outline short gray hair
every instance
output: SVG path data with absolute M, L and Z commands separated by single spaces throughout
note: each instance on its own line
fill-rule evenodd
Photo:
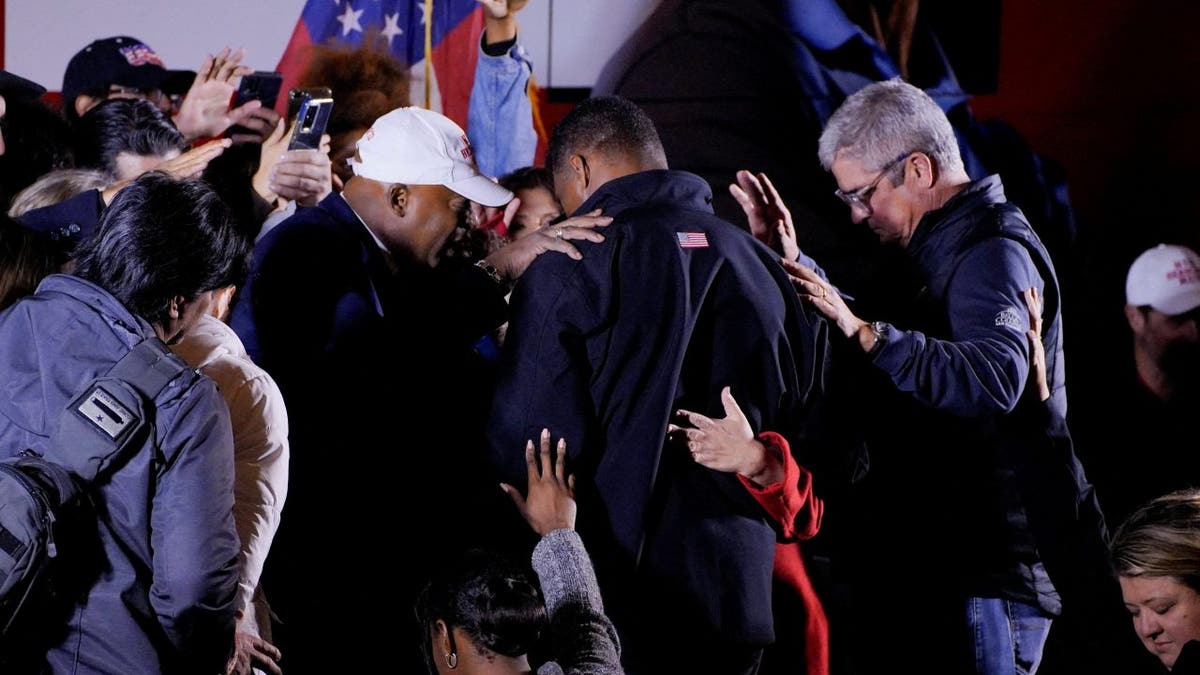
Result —
M 955 134 L 945 114 L 923 90 L 897 79 L 870 84 L 847 98 L 829 119 L 820 137 L 818 155 L 823 167 L 829 171 L 838 151 L 862 162 L 864 170 L 877 171 L 908 153 L 922 152 L 930 156 L 941 171 L 960 172 L 964 170 Z
M 1173 577 L 1200 593 L 1200 490 L 1189 489 L 1171 493 L 1155 499 L 1138 509 L 1117 529 L 1110 546 L 1113 570 L 1118 576 L 1135 577 Z

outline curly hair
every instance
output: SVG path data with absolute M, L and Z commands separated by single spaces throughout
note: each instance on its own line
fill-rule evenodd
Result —
M 409 105 L 410 79 L 407 66 L 383 49 L 377 35 L 367 35 L 360 46 L 352 47 L 325 45 L 315 45 L 309 66 L 300 77 L 298 87 L 329 87 L 335 101 L 326 130 L 332 135 L 370 127 L 376 119 L 393 110 Z

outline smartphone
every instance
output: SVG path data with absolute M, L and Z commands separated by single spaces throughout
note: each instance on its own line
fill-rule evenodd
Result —
M 303 100 L 297 114 L 295 126 L 289 143 L 288 150 L 301 149 L 319 149 L 322 135 L 325 133 L 333 103 L 332 98 L 318 98 L 310 97 Z
M 288 108 L 287 119 L 289 123 L 297 117 L 300 107 L 305 100 L 312 98 L 332 98 L 332 90 L 328 87 L 314 87 L 310 88 L 294 88 L 289 91 L 288 96 Z
M 280 72 L 256 71 L 242 77 L 240 84 L 235 96 L 233 107 L 239 107 L 252 100 L 260 100 L 265 108 L 275 108 L 282 85 L 283 77 Z

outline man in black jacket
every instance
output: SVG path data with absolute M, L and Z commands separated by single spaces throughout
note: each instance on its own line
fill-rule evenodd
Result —
M 755 672 L 762 647 L 774 640 L 770 598 L 775 535 L 766 517 L 735 476 L 706 469 L 663 441 L 669 416 L 680 407 L 721 416 L 720 390 L 728 384 L 756 430 L 781 428 L 800 419 L 815 373 L 813 315 L 798 303 L 771 251 L 712 213 L 710 187 L 696 175 L 669 171 L 657 132 L 647 116 L 629 101 L 614 97 L 584 101 L 557 126 L 547 158 L 557 193 L 567 212 L 579 214 L 598 208 L 615 218 L 600 244 L 581 243 L 582 261 L 552 255 L 536 260 L 514 292 L 511 319 L 489 434 L 493 459 L 513 479 L 525 470 L 519 448 L 545 425 L 566 440 L 581 478 L 582 530 L 595 556 L 602 590 L 622 640 L 625 666 L 629 672 Z
M 1067 414 L 1060 293 L 1050 254 L 1018 208 L 1009 203 L 998 175 L 972 181 L 966 174 L 951 124 L 932 99 L 920 89 L 897 79 L 869 85 L 848 98 L 831 117 L 820 140 L 819 158 L 835 179 L 854 223 L 868 226 L 881 242 L 903 248 L 911 273 L 890 282 L 912 294 L 887 310 L 884 321 L 865 322 L 816 271 L 796 266 L 802 296 L 826 315 L 869 362 L 861 417 L 872 452 L 870 473 L 857 487 L 853 536 L 854 617 L 879 648 L 857 655 L 859 672 L 891 672 L 896 651 L 936 634 L 942 645 L 919 654 L 924 670 L 987 674 L 1037 670 L 1052 619 L 1063 611 L 1065 590 L 1075 577 L 1102 563 L 1102 525 L 1093 496 L 1063 428 L 1053 429 L 1044 420 L 1060 422 Z M 1033 287 L 1045 301 L 1043 342 L 1049 391 L 1045 402 L 1023 393 L 1030 372 L 1029 321 L 1022 294 Z M 1074 535 L 1084 544 L 1069 551 L 1062 543 Z M 912 588 L 921 588 L 921 603 L 911 607 Z M 1064 442 L 1047 443 L 1052 432 Z

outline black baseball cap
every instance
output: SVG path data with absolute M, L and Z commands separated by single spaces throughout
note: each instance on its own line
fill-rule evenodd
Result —
M 113 84 L 143 89 L 161 89 L 173 72 L 166 69 L 157 53 L 142 41 L 128 36 L 117 36 L 94 41 L 72 57 L 65 72 L 62 90 L 64 107 L 69 107 L 80 94 L 105 88 Z
M 37 83 L 4 70 L 0 70 L 0 96 L 16 99 L 34 99 L 45 93 L 46 89 Z

